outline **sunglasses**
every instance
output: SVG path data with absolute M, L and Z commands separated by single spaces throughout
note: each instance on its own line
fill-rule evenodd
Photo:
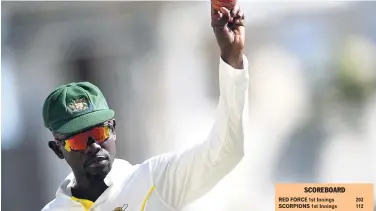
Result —
M 82 151 L 86 150 L 87 146 L 88 140 L 91 136 L 98 144 L 102 144 L 110 138 L 114 133 L 114 124 L 106 123 L 103 125 L 97 126 L 93 128 L 83 132 L 77 134 L 67 139 L 63 140 L 56 140 L 64 143 L 64 147 L 68 152 L 75 151 Z

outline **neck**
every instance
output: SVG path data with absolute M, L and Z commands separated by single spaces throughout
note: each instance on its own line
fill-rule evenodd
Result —
M 91 179 L 87 177 L 81 177 L 77 175 L 78 176 L 75 176 L 76 180 L 76 184 L 72 187 L 72 196 L 82 199 L 87 199 L 91 201 L 96 201 L 99 197 L 108 187 L 105 183 L 103 179 Z

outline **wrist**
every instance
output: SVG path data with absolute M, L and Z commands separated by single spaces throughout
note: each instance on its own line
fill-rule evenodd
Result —
M 244 69 L 243 62 L 243 55 L 242 53 L 235 55 L 229 55 L 225 53 L 221 53 L 221 56 L 222 60 L 235 69 Z

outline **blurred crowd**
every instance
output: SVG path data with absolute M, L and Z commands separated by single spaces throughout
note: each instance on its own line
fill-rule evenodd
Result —
M 63 160 L 59 160 L 46 145 L 52 136 L 42 123 L 42 105 L 48 94 L 59 85 L 75 81 L 90 81 L 101 88 L 110 106 L 116 111 L 118 146 L 118 156 L 135 164 L 159 153 L 186 148 L 205 139 L 212 125 L 219 95 L 218 78 L 219 51 L 210 24 L 210 2 L 142 2 L 2 2 L 1 15 L 2 36 L 1 83 L 2 211 L 39 210 L 54 197 L 57 187 L 70 170 Z M 207 195 L 185 210 L 197 211 L 212 210 L 225 211 L 274 210 L 274 184 L 284 182 L 333 182 L 337 183 L 376 182 L 376 132 L 376 22 L 376 2 L 275 2 L 263 3 L 239 1 L 246 15 L 246 54 L 250 62 L 250 85 L 245 117 L 246 155 L 238 167 Z M 14 203 L 15 198 L 23 203 Z

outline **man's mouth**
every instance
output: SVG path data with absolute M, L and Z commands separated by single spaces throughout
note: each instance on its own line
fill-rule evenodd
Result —
M 103 156 L 100 156 L 90 159 L 86 162 L 85 161 L 85 166 L 89 166 L 103 163 L 108 160 L 107 157 Z

